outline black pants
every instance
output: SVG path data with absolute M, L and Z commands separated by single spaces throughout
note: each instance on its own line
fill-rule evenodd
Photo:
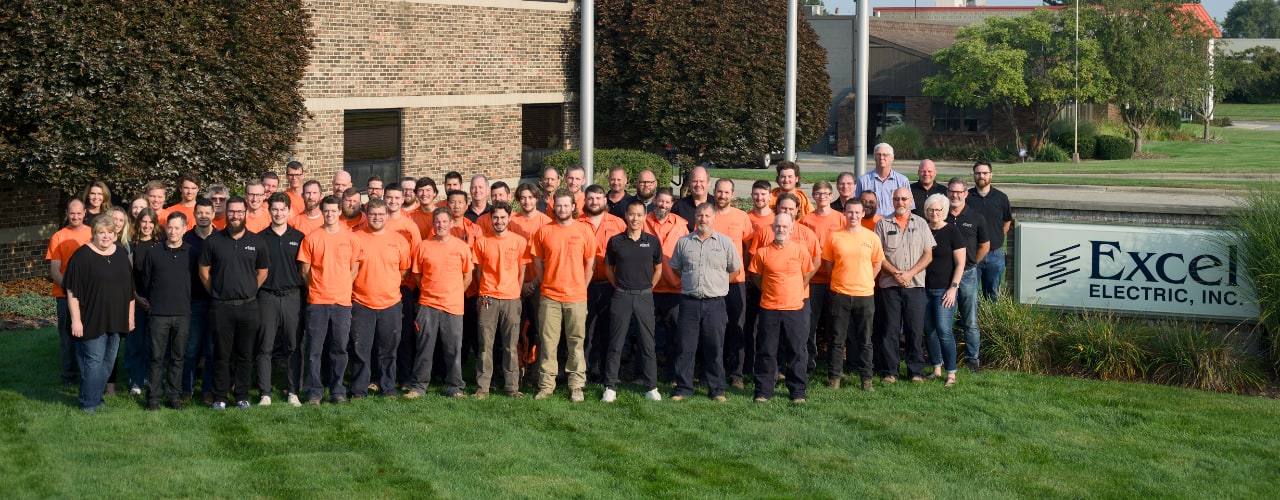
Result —
M 811 313 L 803 309 L 792 311 L 784 311 L 761 309 L 757 331 L 757 344 L 754 368 L 755 390 L 755 397 L 772 398 L 775 388 L 780 346 L 788 354 L 784 371 L 785 381 L 791 399 L 806 398 L 808 371 L 808 352 L 805 346 L 809 335 L 809 317 Z
M 255 298 L 244 302 L 213 301 L 210 309 L 214 333 L 214 361 L 213 386 L 215 403 L 226 403 L 234 375 L 235 401 L 247 401 L 252 371 L 252 361 L 260 323 L 259 305 Z
M 855 297 L 832 292 L 829 305 L 831 317 L 831 337 L 829 378 L 839 378 L 843 375 L 846 337 L 855 350 L 856 357 L 850 356 L 853 367 L 857 369 L 862 378 L 872 378 L 873 357 L 872 328 L 875 311 L 875 299 L 871 296 Z
M 900 333 L 905 334 L 908 376 L 920 376 L 925 365 L 922 348 L 924 314 L 927 301 L 927 297 L 923 287 L 908 288 L 900 287 L 876 288 L 875 303 L 876 312 L 873 339 L 875 347 L 874 366 L 880 376 L 898 376 L 900 361 Z
M 417 332 L 416 319 L 418 305 L 419 289 L 401 286 L 402 301 L 401 306 L 402 317 L 401 322 L 401 334 L 398 346 L 395 365 L 396 369 L 393 380 L 400 385 L 407 385 L 412 374 L 414 362 L 417 356 L 416 345 Z M 375 373 L 372 378 L 379 380 L 385 378 L 383 374 Z M 388 387 L 381 387 L 385 392 Z
M 171 402 L 180 399 L 180 383 L 183 369 L 189 331 L 190 315 L 167 316 L 149 315 L 149 325 L 151 350 L 148 403 L 157 403 L 163 398 Z
M 654 293 L 655 311 L 655 351 L 666 360 L 665 364 L 659 366 L 660 373 L 669 378 L 674 378 L 674 362 L 678 353 L 678 321 L 680 313 L 680 305 L 682 301 L 682 295 L 677 293 Z
M 258 388 L 262 396 L 269 396 L 272 392 L 272 360 L 278 337 L 281 353 L 287 358 L 286 383 L 286 391 L 290 394 L 298 394 L 301 379 L 302 361 L 299 349 L 299 329 L 301 308 L 301 295 L 296 289 L 281 295 L 259 290 L 258 298 L 261 318 L 261 332 L 258 339 L 255 355 L 255 362 L 258 379 Z
M 347 397 L 347 391 L 343 381 L 348 362 L 348 354 L 347 349 L 351 326 L 351 307 L 332 304 L 309 304 L 307 311 L 306 330 L 307 357 L 305 389 L 308 399 L 321 399 L 327 385 L 331 398 Z
M 757 322 L 760 310 L 761 292 L 753 283 L 748 282 L 745 287 L 745 297 L 742 334 L 740 340 L 736 341 L 726 334 L 726 347 L 728 351 L 726 355 L 726 369 L 731 380 L 738 381 L 744 380 L 744 373 L 752 373 L 755 354 Z M 730 294 L 734 291 L 731 285 Z
M 747 297 L 747 289 L 745 281 L 737 283 L 730 283 L 728 294 L 725 299 L 726 305 L 727 321 L 725 333 L 725 342 L 724 361 L 728 378 L 733 381 L 743 381 L 742 365 L 750 362 L 744 359 L 739 359 L 739 356 L 745 355 L 744 348 L 745 336 L 744 332 Z M 735 364 L 737 369 L 735 374 Z
M 701 299 L 686 295 L 681 296 L 675 367 L 676 386 L 673 395 L 688 396 L 694 393 L 693 381 L 695 357 L 700 351 L 703 371 L 703 379 L 708 387 L 708 396 L 713 398 L 724 394 L 725 382 L 723 359 L 724 334 L 727 318 L 724 297 L 717 297 Z
M 657 369 L 654 339 L 654 295 L 650 290 L 636 291 L 624 291 L 620 290 L 613 293 L 610 310 L 610 330 L 604 372 L 605 383 L 606 388 L 615 388 L 617 384 L 622 351 L 632 320 L 636 321 L 636 340 L 632 345 L 635 350 L 635 361 L 642 371 L 642 380 L 648 391 L 657 388 Z
M 401 334 L 401 304 L 397 303 L 390 307 L 379 310 L 366 307 L 353 301 L 351 317 L 351 343 L 354 348 L 350 354 L 352 372 L 350 393 L 361 398 L 367 395 L 369 384 L 371 380 L 377 383 L 383 395 L 395 395 L 394 379 L 396 372 L 396 356 Z M 375 380 L 371 378 L 376 371 L 381 378 Z
M 610 337 L 610 307 L 615 288 L 607 281 L 591 283 L 588 287 L 587 312 L 585 330 L 584 349 L 587 365 L 587 375 L 590 380 L 597 380 L 601 379 Z

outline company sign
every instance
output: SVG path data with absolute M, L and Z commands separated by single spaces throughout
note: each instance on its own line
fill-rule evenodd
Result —
M 1258 311 L 1235 248 L 1227 244 L 1227 231 L 1027 222 L 1018 224 L 1015 292 L 1020 302 L 1049 305 L 1172 315 L 1243 319 L 1257 319 Z

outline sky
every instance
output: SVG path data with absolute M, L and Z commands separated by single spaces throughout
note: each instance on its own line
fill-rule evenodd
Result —
M 1221 24 L 1224 20 L 1227 12 L 1236 0 L 1201 0 L 1202 4 L 1208 13 Z M 925 7 L 935 6 L 934 0 L 869 0 L 869 8 L 874 9 L 878 7 L 910 7 L 914 6 Z M 839 15 L 853 15 L 857 12 L 854 0 L 823 0 L 829 14 L 833 12 L 835 8 L 839 8 Z M 1043 3 L 1035 0 L 987 0 L 987 6 L 1031 6 L 1040 5 Z

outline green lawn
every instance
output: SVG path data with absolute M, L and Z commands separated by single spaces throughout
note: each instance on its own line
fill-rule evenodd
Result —
M 635 386 L 626 386 L 615 405 L 598 403 L 599 385 L 588 386 L 588 402 L 513 400 L 498 395 L 485 401 L 448 400 L 437 394 L 414 401 L 368 400 L 341 406 L 296 409 L 284 406 L 215 412 L 203 407 L 145 413 L 132 398 L 114 397 L 96 417 L 77 411 L 73 389 L 56 386 L 57 342 L 53 329 L 0 334 L 0 351 L 7 353 L 0 372 L 0 489 L 10 497 L 442 497 L 465 498 L 518 497 L 817 497 L 989 498 L 994 497 L 1272 497 L 1280 477 L 1280 401 L 1138 384 L 1100 382 L 989 371 L 980 375 L 961 374 L 959 386 L 946 390 L 940 383 L 881 385 L 875 393 L 814 388 L 805 406 L 787 404 L 784 391 L 772 403 L 756 404 L 735 391 L 724 405 L 699 398 L 681 403 L 643 401 Z
M 1215 116 L 1227 116 L 1234 120 L 1255 121 L 1265 121 L 1280 122 L 1280 104 L 1230 104 L 1224 103 L 1216 106 L 1215 111 Z

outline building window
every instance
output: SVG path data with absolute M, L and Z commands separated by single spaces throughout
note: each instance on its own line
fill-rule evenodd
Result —
M 344 112 L 344 169 L 350 173 L 354 184 L 362 187 L 367 179 L 374 174 L 384 179 L 400 179 L 402 154 L 401 111 L 397 109 L 382 110 L 353 110 Z
M 564 105 L 558 104 L 543 104 L 523 105 L 522 110 L 522 176 L 538 177 L 544 157 L 564 149 Z
M 941 101 L 935 101 L 932 105 L 932 128 L 934 132 L 989 132 L 992 127 L 992 113 L 990 107 L 980 108 L 951 106 Z

